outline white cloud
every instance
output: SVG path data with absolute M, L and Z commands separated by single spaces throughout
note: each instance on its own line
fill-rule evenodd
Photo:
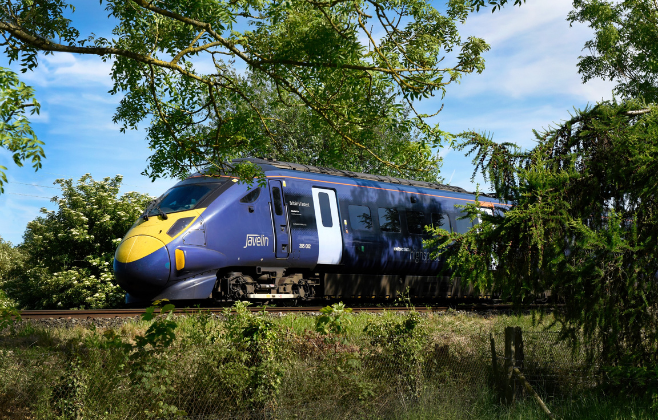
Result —
M 574 25 L 572 28 L 566 20 L 567 15 L 572 8 L 572 0 L 536 0 L 519 7 L 507 7 L 494 13 L 488 10 L 469 18 L 467 22 L 461 29 L 462 34 L 483 37 L 491 46 L 491 50 L 485 54 L 486 62 L 486 70 L 481 74 L 468 75 L 463 80 L 461 86 L 450 88 L 448 94 L 460 98 L 488 95 L 499 95 L 519 99 L 560 93 L 572 96 L 586 102 L 594 102 L 604 98 L 609 99 L 614 84 L 610 82 L 598 81 L 583 84 L 576 65 L 584 43 L 592 37 L 592 31 L 585 25 Z
M 56 53 L 52 55 L 39 55 L 39 66 L 33 71 L 28 71 L 21 76 L 22 80 L 27 84 L 39 87 L 48 87 L 52 86 L 63 87 L 75 87 L 87 84 L 99 84 L 108 87 L 112 87 L 112 81 L 110 75 L 112 64 L 112 60 L 108 60 L 103 62 L 99 56 L 92 56 L 76 55 L 69 53 Z
M 115 105 L 115 106 L 119 105 L 119 102 L 123 99 L 124 95 L 119 93 L 114 95 L 108 94 L 103 95 L 86 93 L 81 93 L 83 94 L 79 96 L 86 102 L 95 102 L 99 103 Z
M 483 38 L 494 48 L 508 44 L 513 40 L 519 39 L 527 35 L 537 33 L 540 27 L 556 26 L 558 22 L 565 22 L 568 11 L 572 9 L 572 0 L 537 0 L 524 4 L 520 7 L 510 5 L 492 14 L 490 9 L 484 9 L 477 14 L 469 17 L 461 32 Z

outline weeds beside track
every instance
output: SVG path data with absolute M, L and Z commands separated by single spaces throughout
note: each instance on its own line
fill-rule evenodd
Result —
M 26 319 L 63 318 L 99 318 L 132 317 L 139 316 L 145 313 L 145 309 L 96 309 L 74 310 L 24 310 L 20 312 L 22 318 Z M 365 312 L 400 311 L 404 312 L 415 311 L 422 313 L 444 312 L 450 310 L 457 310 L 475 312 L 507 312 L 513 310 L 512 305 L 506 304 L 466 304 L 458 306 L 414 306 L 410 307 L 402 306 L 353 306 L 353 312 Z M 256 306 L 248 309 L 252 312 L 259 312 L 264 310 L 269 313 L 280 313 L 284 314 L 295 313 L 319 314 L 323 306 L 302 306 L 286 307 L 272 306 L 260 307 Z M 174 314 L 181 315 L 203 311 L 220 314 L 228 308 L 218 307 L 210 307 L 206 308 L 178 308 L 174 310 Z M 548 309 L 552 307 L 545 305 L 528 305 L 529 309 Z

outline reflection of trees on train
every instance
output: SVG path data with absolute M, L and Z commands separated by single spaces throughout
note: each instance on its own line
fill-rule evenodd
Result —
M 406 217 L 408 228 L 409 233 L 414 234 L 421 234 L 425 233 L 425 217 L 423 212 L 417 211 L 406 211 Z
M 449 232 L 451 232 L 451 228 L 449 222 L 449 221 L 445 214 L 439 213 L 432 213 L 432 224 L 434 228 L 441 228 Z
M 369 231 L 373 229 L 373 220 L 371 215 L 371 211 L 368 206 L 353 205 L 349 205 L 349 215 L 351 222 L 351 228 L 359 230 L 367 230 Z
M 378 210 L 380 226 L 382 231 L 387 232 L 401 232 L 401 225 L 399 217 L 399 213 L 397 209 L 389 208 L 379 208 Z
M 360 222 L 363 225 L 364 229 L 371 230 L 373 226 L 373 220 L 370 214 L 365 212 L 357 216 Z

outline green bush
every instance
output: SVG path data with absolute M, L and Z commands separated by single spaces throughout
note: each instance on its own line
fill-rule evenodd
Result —
M 335 333 L 333 334 L 345 334 L 346 332 L 347 325 L 350 325 L 351 321 L 346 315 L 352 313 L 352 309 L 345 306 L 343 302 L 340 302 L 320 309 L 321 315 L 316 318 L 315 332 L 316 331 L 323 334 Z
M 9 297 L 5 291 L 6 285 L 11 279 L 18 277 L 23 270 L 25 255 L 19 248 L 15 247 L 9 242 L 5 241 L 0 237 L 0 308 L 10 308 L 15 307 L 17 302 Z
M 41 208 L 42 215 L 30 222 L 24 235 L 24 243 L 14 250 L 14 265 L 21 263 L 23 269 L 19 273 L 14 269 L 8 268 L 10 274 L 0 285 L 8 295 L 22 307 L 33 309 L 66 308 L 112 308 L 122 304 L 124 293 L 114 281 L 112 265 L 115 250 L 121 239 L 137 219 L 150 199 L 147 195 L 131 191 L 118 197 L 122 179 L 121 175 L 96 181 L 87 173 L 74 184 L 73 180 L 58 179 L 56 183 L 62 188 L 61 196 L 53 199 L 59 207 L 54 212 Z M 3 275 L 2 252 L 9 252 L 5 243 L 0 245 L 0 275 Z
M 234 360 L 240 360 L 245 375 L 243 384 L 233 384 L 242 389 L 250 406 L 263 407 L 274 404 L 280 388 L 283 369 L 282 358 L 280 354 L 281 349 L 279 345 L 281 330 L 272 320 L 264 310 L 256 315 L 247 309 L 249 302 L 236 302 L 234 306 L 235 313 L 225 311 L 226 323 L 226 338 L 231 346 Z
M 428 332 L 419 313 L 411 310 L 404 319 L 400 320 L 396 318 L 388 317 L 383 320 L 369 323 L 364 330 L 371 339 L 371 344 L 377 349 L 372 353 L 373 365 L 385 365 L 390 367 L 390 372 L 401 386 L 404 392 L 412 396 L 418 396 L 421 390 L 419 382 L 422 376 L 422 367 L 425 361 Z
M 533 399 L 521 396 L 514 407 L 501 406 L 487 383 L 492 359 L 487 334 L 466 326 L 465 317 L 458 315 L 424 317 L 415 313 L 353 316 L 353 325 L 367 321 L 366 333 L 349 330 L 340 340 L 309 330 L 294 332 L 286 320 L 248 311 L 246 303 L 239 303 L 220 318 L 199 311 L 187 317 L 172 316 L 171 307 L 149 308 L 142 320 L 119 330 L 43 329 L 32 324 L 21 325 L 16 334 L 0 336 L 0 418 L 74 418 L 99 419 L 152 418 L 342 418 L 386 419 L 537 418 L 543 415 Z M 525 375 L 558 418 L 656 418 L 648 396 L 626 399 L 624 406 L 598 385 L 599 380 L 584 357 L 573 359 L 570 346 L 556 346 L 555 334 L 525 335 Z M 557 387 L 548 388 L 544 383 L 560 375 L 573 376 L 574 381 L 556 382 Z M 539 357 L 546 367 L 540 377 L 534 374 Z M 636 387 L 656 383 L 651 372 Z M 493 325 L 488 318 L 482 325 Z

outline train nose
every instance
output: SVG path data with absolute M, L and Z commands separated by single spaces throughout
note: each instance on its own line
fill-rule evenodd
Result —
M 170 260 L 169 253 L 164 243 L 158 239 L 148 235 L 137 235 L 124 240 L 116 250 L 113 266 L 117 283 L 130 294 L 147 298 L 156 294 L 163 289 L 169 278 L 170 272 Z

